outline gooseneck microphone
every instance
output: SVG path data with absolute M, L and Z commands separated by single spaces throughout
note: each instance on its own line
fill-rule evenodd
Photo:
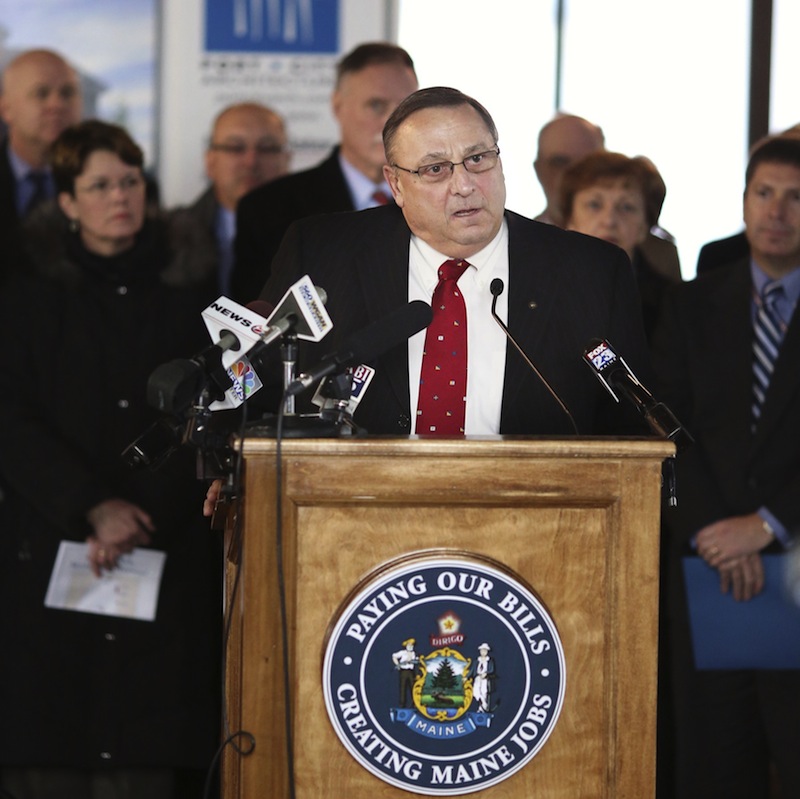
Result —
M 349 337 L 339 350 L 321 360 L 318 364 L 298 375 L 297 379 L 288 385 L 285 392 L 286 396 L 295 396 L 327 376 L 339 370 L 367 362 L 395 347 L 428 326 L 432 318 L 432 311 L 429 304 L 421 300 L 415 300 L 372 323 Z
M 493 297 L 491 309 L 491 315 L 502 330 L 509 341 L 515 348 L 561 408 L 569 420 L 575 435 L 580 435 L 573 416 L 563 401 L 515 339 L 508 328 L 496 312 L 497 299 L 504 292 L 504 284 L 502 279 L 494 278 L 490 285 L 490 290 Z
M 657 401 L 641 383 L 624 360 L 612 347 L 608 341 L 594 338 L 583 353 L 583 359 L 614 399 L 619 402 L 619 395 L 623 397 L 636 408 L 656 435 L 668 439 L 676 444 L 676 449 L 680 451 L 693 443 L 693 438 L 664 403 Z

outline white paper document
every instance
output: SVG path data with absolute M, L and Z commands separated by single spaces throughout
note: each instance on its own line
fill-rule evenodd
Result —
M 138 549 L 121 557 L 117 568 L 111 571 L 104 571 L 99 579 L 92 573 L 88 560 L 88 544 L 69 541 L 61 541 L 45 599 L 46 607 L 150 621 L 154 622 L 166 553 L 158 550 Z

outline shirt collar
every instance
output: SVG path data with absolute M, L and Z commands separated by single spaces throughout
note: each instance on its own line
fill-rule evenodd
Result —
M 483 249 L 466 259 L 479 273 L 490 264 L 494 263 L 494 257 L 499 248 L 507 249 L 508 235 L 507 221 L 504 217 L 498 233 Z M 438 270 L 442 263 L 452 257 L 436 250 L 416 235 L 412 234 L 411 245 L 417 249 L 427 268 L 428 277 L 434 287 L 438 280 Z
M 751 259 L 750 265 L 753 284 L 755 290 L 760 296 L 763 292 L 764 286 L 769 282 L 778 282 L 782 287 L 786 297 L 792 305 L 796 304 L 800 298 L 800 265 L 779 280 L 775 281 L 771 278 Z
M 9 162 L 16 181 L 19 182 L 23 180 L 31 173 L 44 173 L 50 175 L 51 171 L 49 166 L 39 169 L 34 168 L 16 154 L 9 145 L 7 152 L 9 157 Z
M 377 205 L 371 197 L 377 191 L 383 191 L 388 197 L 392 197 L 391 189 L 386 181 L 376 184 L 355 167 L 347 161 L 340 151 L 338 156 L 340 165 L 354 202 L 355 210 L 363 210 Z

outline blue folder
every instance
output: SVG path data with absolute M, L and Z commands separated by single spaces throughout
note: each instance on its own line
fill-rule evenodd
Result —
M 786 556 L 782 555 L 762 556 L 765 573 L 765 587 L 759 595 L 747 602 L 736 602 L 730 593 L 721 594 L 719 573 L 699 557 L 684 557 L 683 564 L 694 651 L 695 664 L 698 669 L 800 669 L 800 607 L 791 601 L 785 587 L 784 573 Z

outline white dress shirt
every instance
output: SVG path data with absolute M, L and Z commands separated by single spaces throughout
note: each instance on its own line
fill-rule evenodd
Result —
M 467 259 L 471 265 L 457 282 L 464 299 L 467 312 L 467 346 L 468 360 L 465 435 L 499 434 L 505 370 L 506 347 L 507 341 L 504 333 L 491 315 L 492 297 L 489 284 L 496 278 L 502 279 L 505 287 L 497 302 L 497 315 L 507 324 L 508 312 L 509 271 L 508 256 L 508 232 L 505 220 L 496 236 L 484 249 Z M 412 235 L 409 259 L 409 301 L 420 300 L 430 303 L 438 280 L 438 270 L 442 263 L 452 257 L 438 252 L 416 236 Z M 416 413 L 425 334 L 425 329 L 410 338 L 408 343 L 410 399 L 412 418 L 411 433 L 416 433 Z

